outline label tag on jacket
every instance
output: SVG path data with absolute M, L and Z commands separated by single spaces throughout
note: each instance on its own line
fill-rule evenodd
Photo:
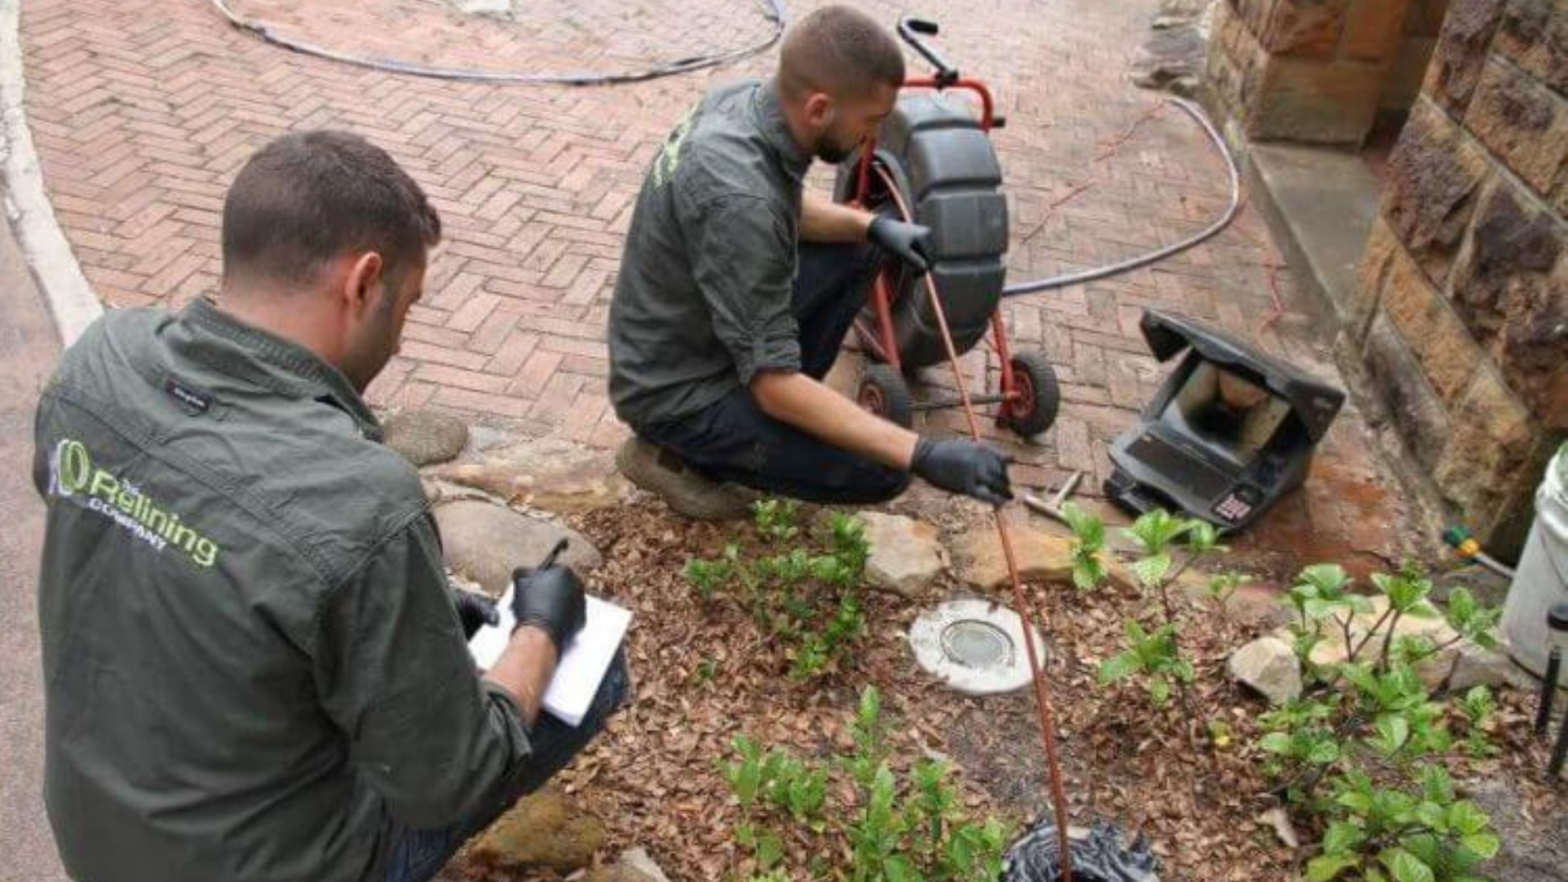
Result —
M 164 391 L 183 409 L 192 416 L 206 414 L 211 408 L 213 404 L 213 397 L 207 393 L 180 381 L 170 376 L 164 383 Z

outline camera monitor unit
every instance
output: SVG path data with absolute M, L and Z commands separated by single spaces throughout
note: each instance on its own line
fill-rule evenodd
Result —
M 1141 423 L 1117 438 L 1109 451 L 1114 470 L 1104 487 L 1112 500 L 1138 513 L 1158 508 L 1184 512 L 1230 530 L 1244 527 L 1306 478 L 1313 452 L 1344 403 L 1344 392 L 1192 319 L 1151 309 L 1141 319 L 1141 329 L 1153 355 L 1163 363 L 1187 349 L 1188 353 L 1145 409 Z

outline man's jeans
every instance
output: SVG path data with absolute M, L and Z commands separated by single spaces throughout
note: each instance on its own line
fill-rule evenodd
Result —
M 901 494 L 909 483 L 908 475 L 821 441 L 763 413 L 747 388 L 738 388 L 719 401 L 688 417 L 636 427 L 637 434 L 648 442 L 671 451 L 709 477 L 812 502 L 854 505 L 882 502 Z M 830 370 L 856 315 L 863 308 L 880 252 L 868 245 L 800 243 L 799 260 L 791 308 L 799 326 L 802 372 L 820 381 Z
M 580 725 L 574 728 L 541 711 L 529 735 L 532 752 L 526 774 L 517 791 L 506 802 L 507 808 L 520 797 L 538 790 L 546 781 L 568 765 L 605 726 L 609 717 L 630 699 L 631 683 L 623 652 L 618 653 Z M 488 827 L 499 815 L 466 820 L 450 827 L 428 830 L 402 830 L 398 832 L 384 878 L 385 882 L 425 882 L 434 878 L 468 838 Z

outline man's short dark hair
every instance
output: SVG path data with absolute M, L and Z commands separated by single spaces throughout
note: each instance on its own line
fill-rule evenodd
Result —
M 807 91 L 862 95 L 868 94 L 876 84 L 899 88 L 905 77 L 905 64 L 899 45 L 891 33 L 866 14 L 846 6 L 830 5 L 810 13 L 790 28 L 781 47 L 780 78 L 784 87 L 797 95 Z
M 222 245 L 225 277 L 255 277 L 302 284 L 313 280 L 326 262 L 351 251 L 374 250 L 383 255 L 385 275 L 392 276 L 422 261 L 427 250 L 441 240 L 441 220 L 417 183 L 383 150 L 356 135 L 338 131 L 321 130 L 285 135 L 269 143 L 247 161 L 227 193 L 223 212 Z

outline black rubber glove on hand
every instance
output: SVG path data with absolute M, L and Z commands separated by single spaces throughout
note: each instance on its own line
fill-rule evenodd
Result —
M 933 440 L 922 437 L 917 442 L 911 465 L 912 473 L 933 485 L 948 492 L 965 494 L 993 505 L 1000 505 L 1013 498 L 1007 471 L 1009 460 L 991 448 L 967 439 L 953 439 Z
M 452 589 L 451 594 L 465 637 L 470 640 L 484 625 L 496 625 L 500 621 L 495 601 L 487 596 L 460 589 Z
M 535 626 L 545 631 L 551 638 L 559 655 L 585 623 L 586 604 L 582 582 L 568 567 L 556 565 L 540 570 L 521 568 L 514 571 L 512 609 L 518 626 L 527 625 Z
M 868 229 L 868 241 L 898 258 L 917 273 L 927 272 L 930 263 L 929 240 L 931 232 L 928 227 L 899 221 L 886 217 L 879 216 L 873 219 Z

